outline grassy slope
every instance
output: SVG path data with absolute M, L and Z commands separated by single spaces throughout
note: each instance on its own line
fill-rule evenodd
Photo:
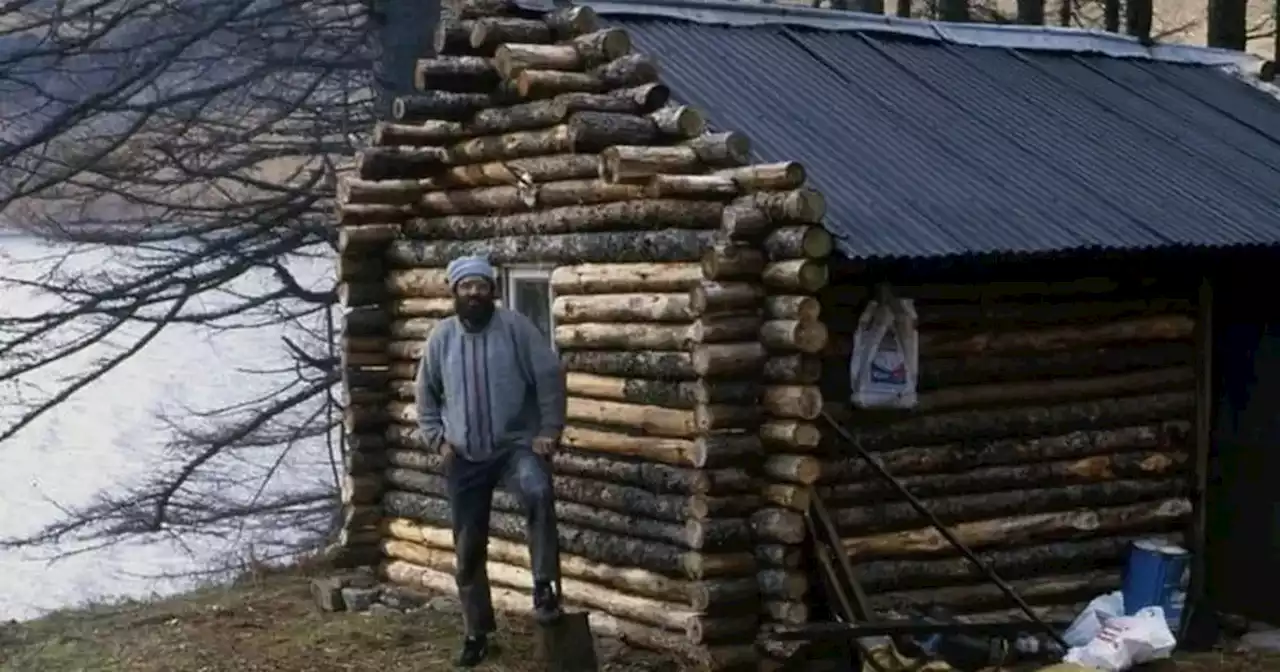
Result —
M 154 601 L 91 606 L 59 612 L 25 624 L 0 624 L 0 672 L 401 672 L 449 669 L 460 635 L 460 617 L 450 608 L 384 615 L 320 613 L 310 598 L 307 577 L 300 573 L 282 573 L 241 580 L 230 586 L 204 588 L 185 595 Z M 483 668 L 495 672 L 521 672 L 538 669 L 532 663 L 530 628 L 518 619 L 502 619 L 498 644 L 502 649 L 496 662 Z M 661 669 L 666 666 L 602 642 L 597 648 L 607 670 Z
M 324 614 L 311 601 L 307 576 L 300 571 L 247 577 L 230 586 L 204 588 L 185 595 L 154 601 L 92 606 L 56 613 L 35 621 L 0 626 L 0 672 L 421 672 L 448 669 L 460 636 L 458 616 L 445 599 L 443 608 L 422 609 L 406 614 Z M 1280 658 L 1218 653 L 1184 656 L 1154 668 L 1160 672 L 1261 672 L 1280 669 Z M 491 672 L 531 672 L 539 668 L 532 661 L 530 628 L 519 619 L 502 619 L 498 658 L 483 668 Z M 606 672 L 675 669 L 669 662 L 603 641 L 596 646 Z

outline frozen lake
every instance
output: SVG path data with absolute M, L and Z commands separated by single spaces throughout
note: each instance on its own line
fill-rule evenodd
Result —
M 273 326 L 219 332 L 188 326 L 168 327 L 140 353 L 88 387 L 0 446 L 0 539 L 30 533 L 58 519 L 59 507 L 86 505 L 97 491 L 144 476 L 165 449 L 166 430 L 156 414 L 162 410 L 177 412 L 184 408 L 207 409 L 249 400 L 272 387 L 263 374 L 244 369 L 267 369 L 288 364 L 282 341 L 283 327 Z M 184 581 L 150 578 L 195 569 L 233 549 L 235 539 L 222 543 L 205 543 L 185 551 L 167 545 L 127 546 L 88 552 L 49 564 L 50 549 L 0 552 L 0 620 L 31 618 L 46 610 L 114 596 L 144 596 L 183 589 Z M 108 355 L 129 344 L 128 339 L 117 339 L 112 344 L 100 346 L 55 371 L 24 380 L 21 388 L 0 382 L 0 431 L 7 428 L 35 387 L 53 387 L 59 376 L 85 369 L 86 361 Z M 0 236 L 0 277 L 32 277 L 49 269 L 55 262 L 49 250 L 27 239 Z M 282 470 L 290 482 L 330 479 L 329 455 L 323 441 L 290 452 Z M 32 314 L 46 308 L 50 302 L 34 293 L 0 285 L 0 315 Z M 291 268 L 308 287 L 323 288 L 332 273 L 326 260 L 302 260 Z M 71 263 L 93 267 L 110 262 L 110 252 L 95 252 L 75 258 Z M 279 453 L 264 451 L 243 468 L 248 480 Z M 205 303 L 217 303 L 221 297 L 209 296 Z

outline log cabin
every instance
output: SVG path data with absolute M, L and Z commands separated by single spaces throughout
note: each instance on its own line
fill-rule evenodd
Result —
M 542 4 L 534 0 L 460 0 L 445 4 L 432 51 L 416 62 L 416 93 L 398 97 L 339 188 L 339 256 L 346 447 L 343 527 L 333 552 L 346 564 L 378 566 L 386 580 L 434 591 L 453 591 L 451 536 L 440 461 L 418 441 L 412 383 L 426 335 L 453 311 L 443 267 L 457 255 L 481 253 L 499 267 L 502 302 L 534 319 L 557 350 L 566 372 L 569 423 L 554 464 L 567 602 L 590 612 L 593 628 L 637 646 L 671 652 L 699 670 L 754 669 L 782 653 L 762 643 L 768 628 L 822 617 L 805 558 L 805 512 L 815 491 L 826 501 L 874 606 L 887 614 L 938 604 L 972 618 L 1007 618 L 1012 607 L 855 456 L 821 416 L 835 418 L 1047 617 L 1070 617 L 1079 603 L 1115 586 L 1126 543 L 1155 532 L 1190 543 L 1201 537 L 1211 415 L 1209 308 L 1215 279 L 1242 265 L 1275 263 L 1265 252 L 1280 241 L 1280 104 L 1268 82 L 1271 64 L 1226 51 L 1157 44 L 1087 31 L 930 23 L 836 11 L 700 0 Z M 868 299 L 885 286 L 916 303 L 920 348 L 918 405 L 902 412 L 856 410 L 850 405 L 849 356 L 853 330 Z M 502 492 L 495 496 L 489 569 L 497 605 L 526 611 L 531 583 L 518 503 Z

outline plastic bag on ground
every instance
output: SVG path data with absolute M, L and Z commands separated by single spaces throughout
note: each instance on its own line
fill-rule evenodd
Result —
M 1122 591 L 1118 590 L 1113 592 L 1098 596 L 1092 599 L 1078 616 L 1074 620 L 1064 633 L 1063 638 L 1069 647 L 1075 647 L 1084 646 L 1100 633 L 1103 625 L 1108 619 L 1124 615 L 1124 600 Z
M 1176 640 L 1169 628 L 1161 606 L 1145 607 L 1132 616 L 1120 616 L 1108 619 L 1097 636 L 1085 645 L 1071 648 L 1063 660 L 1108 672 L 1122 672 L 1134 666 L 1155 660 L 1169 657 L 1176 644 Z

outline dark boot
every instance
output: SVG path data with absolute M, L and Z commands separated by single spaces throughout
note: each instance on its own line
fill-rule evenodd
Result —
M 457 660 L 457 666 L 465 668 L 477 667 L 487 656 L 488 652 L 488 640 L 486 636 L 469 636 L 464 639 L 462 649 Z
M 562 613 L 559 598 L 551 582 L 536 582 L 533 597 L 535 619 L 540 623 L 546 624 L 559 618 Z

